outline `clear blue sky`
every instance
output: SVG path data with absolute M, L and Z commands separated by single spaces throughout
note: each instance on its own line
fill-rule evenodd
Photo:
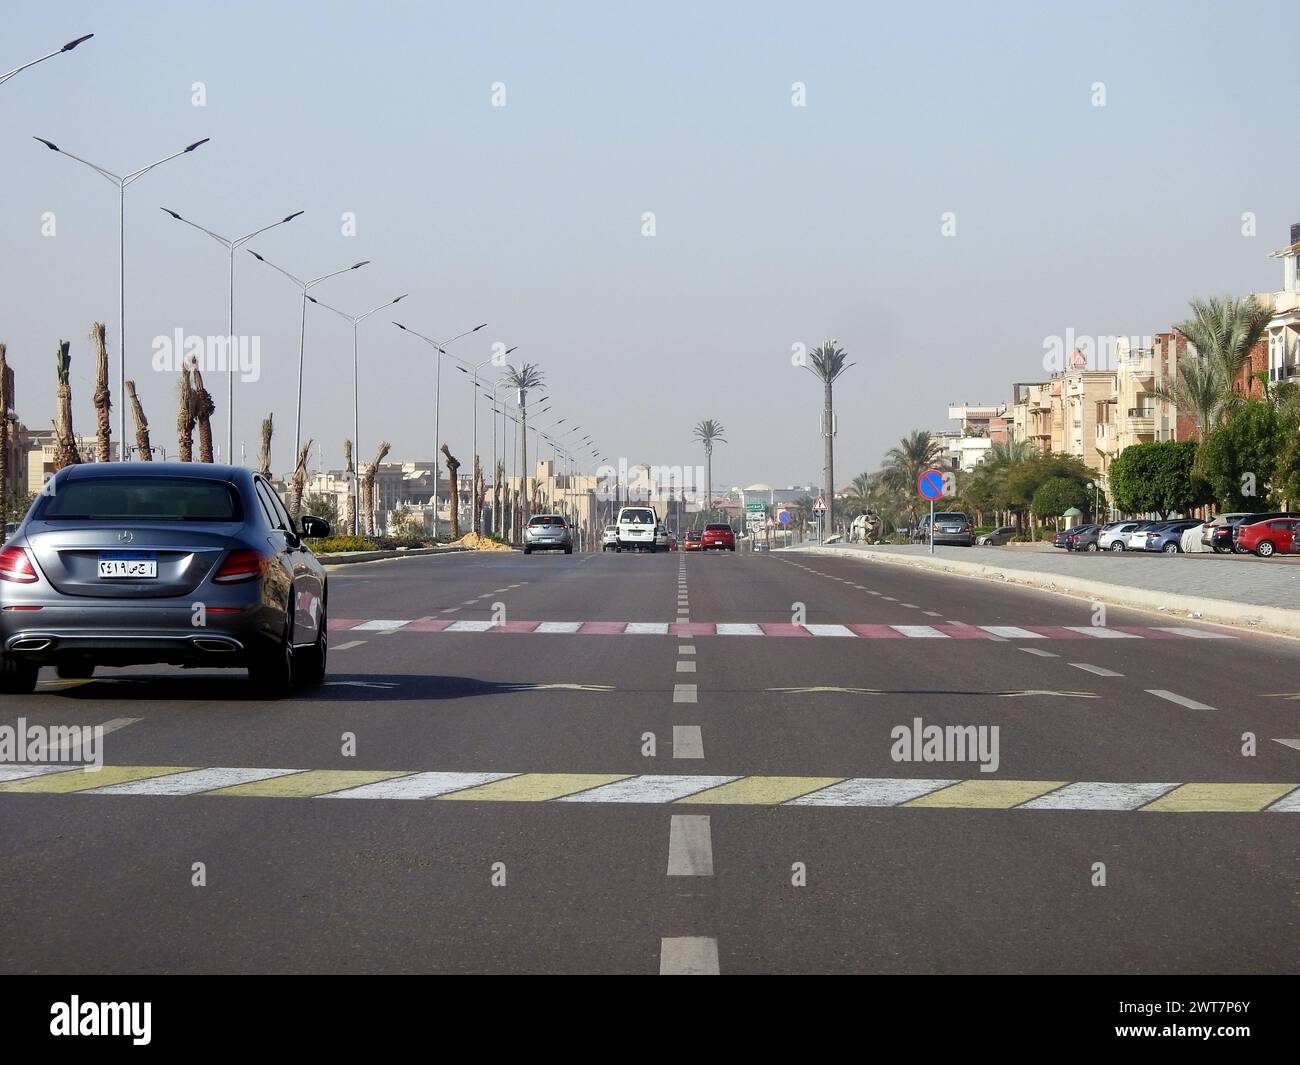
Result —
M 670 464 L 701 462 L 689 428 L 711 416 L 729 428 L 715 455 L 715 484 L 808 481 L 820 471 L 818 383 L 790 364 L 791 344 L 836 336 L 858 362 L 838 387 L 837 482 L 877 465 L 883 451 L 911 428 L 942 426 L 947 402 L 1006 400 L 1011 381 L 1040 377 L 1045 336 L 1155 332 L 1181 318 L 1191 296 L 1278 288 L 1280 267 L 1266 257 L 1300 217 L 1294 28 L 1281 5 L 1260 3 L 933 4 L 271 3 L 7 3 L 0 10 L 0 69 L 20 64 L 86 31 L 96 39 L 0 85 L 0 336 L 19 375 L 20 416 L 41 426 L 53 415 L 53 352 L 60 337 L 73 343 L 78 429 L 92 429 L 89 323 L 103 318 L 117 343 L 115 193 L 108 183 L 29 140 L 33 133 L 116 170 L 133 169 L 205 135 L 212 143 L 140 180 L 128 193 L 128 359 L 159 441 L 174 446 L 174 381 L 148 369 L 153 336 L 225 331 L 225 252 L 157 211 L 164 204 L 222 233 L 242 233 L 299 208 L 308 213 L 255 245 L 296 272 L 318 274 L 366 257 L 374 265 L 323 285 L 318 294 L 355 312 L 407 291 L 398 319 L 435 336 L 490 321 L 466 355 L 486 359 L 491 340 L 513 345 L 547 372 L 555 415 L 583 423 L 612 458 Z M 277 414 L 276 470 L 289 469 L 299 310 L 291 286 L 246 256 L 238 265 L 237 331 L 262 336 L 263 379 L 238 387 L 236 433 L 255 452 L 259 419 Z M 383 312 L 362 327 L 361 449 L 367 457 L 382 434 L 400 458 L 432 454 L 432 376 L 426 348 L 399 333 Z M 309 317 L 306 429 L 336 465 L 351 425 L 350 330 L 320 311 Z M 469 462 L 469 386 L 444 374 L 444 438 Z M 224 382 L 209 382 L 218 400 L 217 437 L 224 438 Z M 1240 215 L 1257 214 L 1259 236 L 1242 238 Z M 790 106 L 794 81 L 807 83 L 807 107 Z M 943 212 L 957 213 L 957 236 L 940 236 Z M 656 213 L 657 236 L 640 236 L 643 211 Z M 490 106 L 492 83 L 506 84 L 507 107 Z M 340 235 L 344 211 L 356 212 L 358 235 Z M 206 83 L 207 107 L 191 106 L 193 82 Z M 1092 83 L 1105 82 L 1107 107 L 1091 106 Z M 40 235 L 45 211 L 56 213 L 57 237 Z

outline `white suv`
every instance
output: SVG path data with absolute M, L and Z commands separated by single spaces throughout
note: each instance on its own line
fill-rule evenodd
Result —
M 656 551 L 655 532 L 658 522 L 656 512 L 649 506 L 626 506 L 619 509 L 616 526 L 616 541 L 618 550 L 647 550 L 652 553 Z

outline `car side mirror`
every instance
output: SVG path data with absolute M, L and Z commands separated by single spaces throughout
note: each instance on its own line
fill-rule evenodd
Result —
M 322 519 L 310 516 L 304 516 L 301 520 L 302 535 L 306 538 L 328 538 L 331 534 L 331 527 L 329 523 Z

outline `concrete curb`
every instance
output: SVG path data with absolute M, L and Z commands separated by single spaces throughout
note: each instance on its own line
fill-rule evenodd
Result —
M 382 550 L 332 553 L 317 556 L 324 566 L 344 565 L 389 559 L 425 556 L 430 555 L 468 552 L 470 548 L 460 547 L 440 547 L 402 550 Z
M 785 549 L 815 554 L 832 554 L 866 561 L 909 566 L 931 572 L 979 578 L 1026 586 L 1058 594 L 1104 602 L 1110 605 L 1139 608 L 1171 617 L 1179 615 L 1197 615 L 1196 620 L 1213 622 L 1254 631 L 1263 630 L 1300 638 L 1300 610 L 1241 603 L 1121 585 L 1084 578 L 1065 577 L 1053 573 L 936 558 L 918 558 L 830 546 L 826 547 L 801 547 Z

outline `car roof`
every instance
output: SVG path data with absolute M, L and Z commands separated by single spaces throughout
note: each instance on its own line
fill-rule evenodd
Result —
M 172 478 L 183 477 L 191 479 L 218 480 L 230 482 L 242 481 L 252 476 L 251 472 L 243 467 L 202 463 L 170 462 L 107 462 L 83 463 L 66 467 L 59 473 L 63 480 L 101 479 L 119 477 L 143 477 Z

